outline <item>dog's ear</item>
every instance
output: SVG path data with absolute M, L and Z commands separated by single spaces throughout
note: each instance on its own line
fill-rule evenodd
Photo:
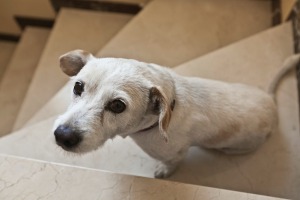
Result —
M 60 64 L 60 68 L 61 68 L 63 72 L 69 76 L 74 76 L 78 74 L 78 73 L 93 56 L 90 53 L 83 50 L 73 50 L 75 51 L 71 51 L 61 56 L 60 56 L 59 60 Z
M 171 119 L 172 111 L 172 104 L 174 103 L 170 103 L 170 101 L 160 87 L 155 86 L 150 89 L 150 109 L 154 114 L 158 114 L 159 116 L 159 130 L 161 134 L 167 143 L 168 139 L 167 130 Z

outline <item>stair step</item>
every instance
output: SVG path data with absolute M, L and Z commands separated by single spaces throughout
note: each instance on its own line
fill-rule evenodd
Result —
M 137 4 L 141 6 L 144 6 L 150 1 L 152 0 L 102 0 L 105 2 L 119 3 L 132 4 Z
M 254 34 L 271 27 L 271 1 L 254 1 L 248 0 L 244 1 L 236 0 L 214 0 L 216 1 L 206 0 L 197 1 L 191 0 L 163 0 L 153 0 L 121 31 L 98 53 L 98 56 L 105 57 L 116 57 L 131 58 L 161 65 L 172 67 L 187 61 Z
M 244 193 L 220 189 L 173 182 L 156 179 L 150 179 L 126 175 L 117 174 L 85 168 L 81 168 L 21 158 L 8 156 L 4 155 L 0 155 L 0 160 L 1 164 L 0 169 L 2 176 L 1 180 L 9 185 L 0 184 L 0 199 L 44 199 L 45 196 L 49 199 L 128 199 L 128 196 L 131 200 L 152 199 L 162 199 L 166 200 L 177 199 L 199 199 L 203 200 L 215 198 L 217 193 L 219 199 L 231 199 L 248 200 L 249 198 L 263 200 L 279 200 L 279 198 Z
M 37 123 L 47 119 L 54 116 L 58 115 L 62 113 L 66 110 L 69 105 L 71 101 L 70 91 L 72 91 L 73 85 L 72 81 L 70 81 L 55 94 L 43 107 L 39 110 L 24 124 L 22 128 L 33 125 Z
M 281 20 L 284 21 L 288 20 L 288 19 L 290 16 L 294 7 L 297 2 L 297 0 L 286 0 L 284 1 L 280 1 L 281 7 Z
M 298 190 L 300 186 L 298 178 L 300 174 L 299 144 L 299 125 L 297 93 L 295 75 L 290 73 L 282 82 L 278 89 L 277 98 L 279 114 L 279 132 L 275 133 L 262 147 L 252 154 L 240 156 L 228 156 L 195 148 L 191 148 L 189 153 L 182 165 L 170 179 L 176 181 L 259 194 L 295 199 L 300 199 Z M 279 68 L 285 58 L 293 53 L 293 44 L 291 24 L 287 23 L 268 30 L 219 50 L 182 65 L 175 69 L 179 73 L 187 75 L 198 76 L 223 80 L 242 82 L 264 88 Z M 156 162 L 142 151 L 130 138 L 123 139 L 116 137 L 113 141 L 109 141 L 99 150 L 81 157 L 68 157 L 54 144 L 53 139 L 52 127 L 56 116 L 9 135 L 0 140 L 0 152 L 20 156 L 93 168 L 107 170 L 114 172 L 152 177 Z M 69 99 L 69 94 L 61 94 L 61 101 Z M 50 106 L 55 107 L 55 103 Z
M 68 51 L 76 49 L 84 49 L 91 52 L 95 52 L 100 49 L 133 17 L 130 15 L 90 11 L 71 9 L 62 9 L 57 19 L 54 27 L 41 58 L 29 89 L 16 122 L 14 126 L 14 130 L 19 129 L 26 121 L 32 117 L 34 113 L 40 109 L 67 81 L 68 77 L 61 73 L 58 62 L 58 57 Z M 37 94 L 39 97 L 35 98 Z
M 16 46 L 17 46 L 17 43 L 13 42 L 1 41 L 0 39 L 0 83 L 2 78 L 2 77 L 10 60 L 11 56 L 12 56 Z
M 213 1 L 207 0 L 197 1 L 185 0 L 187 1 L 176 0 L 168 1 L 154 0 L 147 4 L 147 6 L 116 35 L 97 55 L 101 57 L 123 57 L 132 58 L 155 63 L 167 66 L 174 66 L 191 59 L 197 57 L 233 42 L 268 28 L 271 24 L 271 13 L 270 9 L 271 5 L 270 1 L 247 1 L 231 0 L 223 1 L 219 0 Z M 49 109 L 36 113 L 27 124 L 32 124 L 55 114 L 59 110 L 50 106 L 45 106 Z M 51 101 L 46 104 L 52 104 Z M 64 107 L 65 104 L 60 107 Z
M 241 83 L 255 85 L 260 88 L 266 90 L 268 85 L 277 72 L 277 69 L 281 68 L 283 59 L 294 53 L 291 47 L 293 44 L 291 27 L 291 23 L 284 23 L 284 24 L 268 30 L 261 34 L 256 35 L 240 42 L 235 43 L 203 56 L 177 66 L 174 70 L 178 73 L 185 76 L 197 76 L 205 78 L 214 79 L 230 82 L 239 82 Z M 258 58 L 271 57 L 273 59 L 260 59 Z M 270 43 L 273 48 L 272 50 L 270 47 Z
M 45 45 L 50 32 L 48 29 L 34 28 L 28 28 L 23 32 L 21 40 L 18 44 L 4 74 L 4 75 L 0 84 L 0 110 L 1 108 L 0 117 L 0 137 L 11 132 L 19 110 L 25 97 L 27 91 L 35 70 L 43 49 Z

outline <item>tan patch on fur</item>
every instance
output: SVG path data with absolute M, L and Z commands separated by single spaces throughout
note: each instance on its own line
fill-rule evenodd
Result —
M 100 117 L 100 121 L 103 127 L 104 117 L 104 110 L 103 110 L 99 113 Z
M 76 50 L 78 51 L 85 57 L 91 56 L 90 55 L 90 53 L 84 50 Z
M 165 112 L 165 113 L 162 120 L 162 127 L 164 131 L 166 131 L 169 125 L 171 118 L 171 111 L 169 107 Z
M 161 132 L 166 133 L 168 127 L 170 122 L 172 113 L 171 108 L 164 93 L 157 88 L 156 87 L 152 87 L 154 88 L 151 88 L 151 92 L 150 92 L 152 96 L 155 96 L 160 103 L 159 125 L 161 130 Z M 166 137 L 166 135 L 163 136 Z
M 158 89 L 159 88 L 154 87 L 153 86 L 150 90 L 151 95 L 154 96 L 155 96 L 160 99 L 162 98 L 162 94 L 161 93 Z
M 233 123 L 229 125 L 226 128 L 219 130 L 217 134 L 208 138 L 204 141 L 206 144 L 207 145 L 216 145 L 223 142 L 228 140 L 232 137 L 238 132 L 240 131 L 241 127 L 238 123 Z
M 264 120 L 260 120 L 259 124 L 258 125 L 259 130 L 263 130 L 268 127 L 268 123 Z

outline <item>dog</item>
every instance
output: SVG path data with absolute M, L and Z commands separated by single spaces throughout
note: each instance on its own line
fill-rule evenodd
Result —
M 274 96 L 277 84 L 282 77 L 299 62 L 300 55 L 294 55 L 286 60 L 283 67 L 271 83 L 267 92 L 251 86 L 237 83 L 228 83 L 215 80 L 180 76 L 170 69 L 154 64 L 145 63 L 130 59 L 114 58 L 96 58 L 91 54 L 82 50 L 74 50 L 63 55 L 59 58 L 61 70 L 73 80 L 74 84 L 71 104 L 65 113 L 58 117 L 54 126 L 54 134 L 56 143 L 65 150 L 74 153 L 85 153 L 98 149 L 108 140 L 117 136 L 130 137 L 148 154 L 159 161 L 158 166 L 154 174 L 155 178 L 166 178 L 174 172 L 191 146 L 199 146 L 203 148 L 214 149 L 230 154 L 241 154 L 251 152 L 258 148 L 274 130 L 277 126 L 278 120 L 275 100 Z

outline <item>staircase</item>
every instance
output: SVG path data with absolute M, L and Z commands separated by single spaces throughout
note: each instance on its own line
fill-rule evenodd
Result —
M 0 96 L 0 104 L 2 104 L 0 117 L 1 117 L 0 127 L 0 131 L 1 135 L 8 133 L 12 128 L 19 112 L 21 106 L 23 102 L 32 78 L 36 69 L 36 66 L 38 62 L 47 40 L 50 33 L 50 30 L 38 28 L 33 28 L 29 27 L 23 32 L 22 37 L 17 46 L 4 74 L 4 76 L 1 81 L 0 90 L 3 95 Z
M 58 57 L 68 51 L 75 49 L 84 49 L 100 57 L 118 57 L 131 58 L 167 66 L 184 76 L 196 76 L 224 81 L 245 83 L 265 89 L 285 58 L 294 53 L 293 27 L 291 21 L 272 26 L 272 1 L 266 0 L 184 0 L 113 0 L 112 2 L 130 3 L 143 6 L 138 14 L 129 14 L 68 8 L 61 8 L 56 18 L 53 29 L 27 26 L 18 43 L 0 41 L 0 136 L 0 172 L 3 176 L 0 181 L 0 199 L 78 199 L 241 199 L 299 199 L 300 176 L 299 115 L 299 107 L 297 82 L 295 70 L 282 80 L 277 92 L 277 100 L 279 120 L 278 130 L 260 149 L 248 155 L 238 156 L 229 156 L 197 148 L 191 148 L 187 156 L 177 172 L 166 181 L 153 179 L 156 161 L 143 152 L 131 139 L 116 138 L 107 142 L 100 150 L 78 157 L 70 156 L 55 145 L 53 141 L 52 127 L 57 116 L 65 111 L 70 101 L 69 94 L 72 89 L 67 77 L 59 70 Z M 70 189 L 68 183 L 74 183 Z

